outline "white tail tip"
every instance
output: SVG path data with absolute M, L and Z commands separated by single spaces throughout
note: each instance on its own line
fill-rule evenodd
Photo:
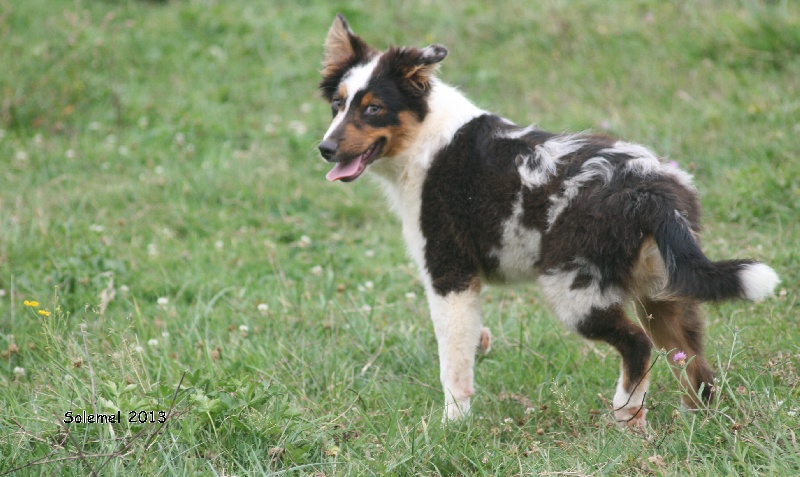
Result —
M 762 263 L 753 263 L 745 266 L 738 272 L 745 299 L 746 298 L 753 301 L 760 301 L 772 295 L 780 280 L 776 272 L 770 267 Z

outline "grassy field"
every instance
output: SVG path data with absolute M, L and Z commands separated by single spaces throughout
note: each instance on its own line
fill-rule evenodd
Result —
M 800 279 L 800 4 L 786 1 L 665 2 L 661 1 L 499 2 L 364 2 L 208 0 L 176 1 L 0 0 L 0 475 L 571 475 L 798 475 L 800 471 Z M 481 105 L 523 124 L 533 122 L 554 131 L 593 129 L 647 144 L 694 173 L 705 209 L 705 250 L 714 259 L 751 256 L 769 262 L 784 279 L 775 298 L 762 303 L 731 303 L 705 307 L 709 325 L 708 354 L 718 371 L 720 400 L 707 412 L 681 412 L 677 384 L 664 359 L 655 364 L 647 435 L 623 431 L 614 424 L 609 408 L 620 360 L 606 345 L 585 342 L 561 329 L 534 287 L 486 292 L 484 317 L 494 334 L 493 351 L 478 362 L 472 417 L 443 427 L 436 346 L 423 292 L 379 191 L 368 179 L 345 185 L 328 183 L 315 145 L 327 127 L 329 111 L 316 90 L 324 36 L 337 10 L 373 45 L 444 43 L 451 51 L 440 73 Z M 66 412 L 115 414 L 119 409 L 124 422 L 116 424 L 63 423 Z

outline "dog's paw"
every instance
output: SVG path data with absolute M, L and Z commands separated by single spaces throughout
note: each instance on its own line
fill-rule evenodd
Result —
M 646 417 L 647 409 L 643 407 L 629 407 L 613 411 L 615 419 L 622 427 L 637 431 L 642 431 L 646 429 Z
M 482 327 L 479 342 L 478 351 L 481 355 L 485 355 L 489 353 L 491 349 L 491 330 L 487 327 Z
M 454 401 L 450 401 L 446 404 L 443 419 L 444 422 L 461 420 L 469 414 L 470 408 L 470 398 Z

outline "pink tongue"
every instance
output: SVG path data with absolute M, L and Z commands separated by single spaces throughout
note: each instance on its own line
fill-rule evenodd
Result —
M 359 157 L 347 163 L 337 163 L 331 171 L 329 171 L 326 177 L 329 181 L 334 181 L 342 179 L 350 178 L 357 175 L 360 169 L 361 157 Z

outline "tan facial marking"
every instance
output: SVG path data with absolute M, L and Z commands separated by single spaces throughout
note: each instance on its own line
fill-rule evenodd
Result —
M 421 124 L 413 113 L 405 111 L 398 114 L 400 124 L 386 128 L 387 132 L 387 143 L 385 147 L 385 155 L 390 156 L 394 156 L 399 154 L 406 149 L 417 135 L 421 127 Z
M 343 133 L 343 138 L 339 145 L 340 150 L 344 153 L 355 156 L 360 154 L 367 150 L 371 145 L 382 137 L 385 130 L 373 128 L 365 124 L 359 118 L 355 118 L 345 125 Z
M 366 92 L 368 93 L 364 94 L 361 100 L 361 105 L 362 109 L 376 101 L 376 96 L 371 92 Z
M 383 138 L 385 142 L 381 156 L 393 157 L 399 154 L 408 147 L 415 137 L 420 127 L 420 123 L 413 113 L 406 111 L 398 113 L 399 125 L 377 128 L 368 125 L 364 120 L 363 111 L 369 105 L 385 106 L 381 99 L 372 92 L 366 92 L 357 105 L 350 105 L 352 112 L 348 111 L 346 122 L 341 126 L 343 127 L 339 149 L 343 153 L 355 156 L 364 152 L 374 143 Z M 339 92 L 343 97 L 346 91 L 341 87 Z M 384 110 L 378 114 L 385 114 Z

